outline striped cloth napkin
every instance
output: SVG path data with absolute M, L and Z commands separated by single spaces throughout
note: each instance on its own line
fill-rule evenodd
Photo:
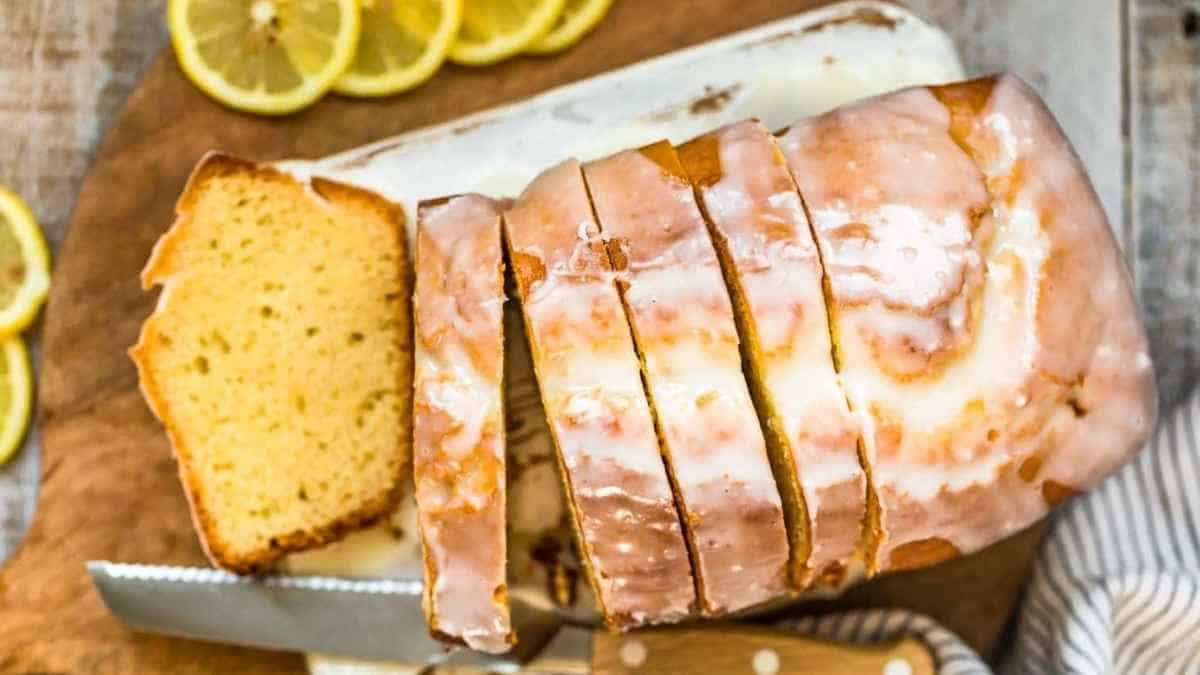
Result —
M 1200 675 L 1200 436 L 1200 395 L 1200 391 L 1163 418 L 1148 448 L 1095 490 L 1075 499 L 1058 512 L 1044 540 L 1017 621 L 1016 637 L 999 670 L 1003 674 L 1099 673 Z M 928 618 L 901 610 L 870 610 L 786 621 L 782 626 L 824 638 L 863 642 L 885 641 L 912 634 L 929 644 L 942 675 L 983 675 L 993 670 L 957 637 Z

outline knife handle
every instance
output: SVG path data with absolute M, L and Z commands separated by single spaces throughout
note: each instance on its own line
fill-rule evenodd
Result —
M 747 673 L 755 675 L 846 673 L 868 673 L 880 675 L 935 675 L 934 659 L 923 642 L 913 638 L 877 645 L 864 645 L 826 641 L 752 627 L 728 625 L 729 626 L 655 629 L 620 635 L 597 631 L 593 637 L 592 673 L 604 675 L 673 675 L 679 673 Z

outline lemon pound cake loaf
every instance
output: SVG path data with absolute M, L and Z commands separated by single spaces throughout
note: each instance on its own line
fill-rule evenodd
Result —
M 702 609 L 710 615 L 736 611 L 780 596 L 787 592 L 788 543 L 780 498 L 766 454 L 763 434 L 742 370 L 735 322 L 720 266 L 690 185 L 670 143 L 662 142 L 637 150 L 629 150 L 584 166 L 584 174 L 603 236 L 607 240 L 667 460 L 673 472 L 678 500 L 695 563 Z
M 1005 76 L 936 88 L 912 88 L 851 105 L 793 125 L 780 141 L 811 217 L 827 272 L 842 379 L 852 407 L 865 426 L 863 437 L 879 499 L 881 537 L 876 564 L 884 570 L 913 568 L 979 549 L 1032 523 L 1069 494 L 1088 488 L 1131 456 L 1145 441 L 1156 415 L 1153 375 L 1128 278 L 1099 201 L 1070 145 L 1035 92 L 1015 77 Z
M 138 344 L 131 350 L 146 401 L 165 427 L 177 457 L 182 480 L 203 545 L 215 564 L 243 574 L 262 570 L 283 553 L 321 546 L 392 511 L 411 449 L 412 331 L 410 304 L 411 272 L 406 254 L 403 211 L 399 207 L 370 192 L 319 179 L 304 184 L 274 169 L 221 155 L 210 155 L 198 165 L 178 203 L 176 222 L 157 243 L 141 278 L 145 287 L 163 286 L 156 310 L 144 323 Z
M 540 391 L 560 461 L 585 568 L 608 627 L 621 630 L 644 624 L 678 621 L 693 611 L 695 595 L 688 554 L 639 372 L 636 354 L 598 228 L 594 221 L 578 163 L 572 159 L 542 173 L 504 214 L 504 225 Z
M 492 653 L 506 652 L 515 640 L 510 627 L 506 580 L 505 501 L 505 430 L 502 400 L 503 358 L 503 272 L 499 209 L 491 199 L 472 194 L 420 203 L 416 249 L 414 435 L 414 475 L 425 572 L 424 602 L 428 623 L 435 637 Z
M 866 542 L 867 481 L 858 456 L 858 425 L 850 413 L 832 363 L 829 328 L 822 288 L 822 267 L 803 207 L 784 159 L 769 131 L 755 120 L 737 123 L 700 137 L 680 147 L 679 156 L 694 185 L 720 257 L 738 320 L 751 381 L 762 416 L 774 471 L 789 517 L 793 581 L 802 588 L 818 580 L 822 586 L 837 587 L 863 575 Z

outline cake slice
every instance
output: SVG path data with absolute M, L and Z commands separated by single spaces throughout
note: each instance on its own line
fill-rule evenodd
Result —
M 810 214 L 826 271 L 842 380 L 851 405 L 864 423 L 863 439 L 878 497 L 880 537 L 874 565 L 883 571 L 918 567 L 977 550 L 1029 525 L 1070 494 L 1089 487 L 1132 455 L 1147 437 L 1155 416 L 1153 375 L 1129 280 L 1099 201 L 1064 135 L 1034 91 L 1015 77 L 1005 76 L 933 88 L 917 87 L 866 100 L 793 125 L 779 140 Z
M 411 283 L 401 208 L 372 193 L 319 178 L 305 184 L 271 168 L 214 153 L 198 164 L 177 205 L 177 221 L 156 245 L 142 276 L 144 287 L 163 286 L 157 308 L 144 324 L 138 344 L 131 350 L 145 398 L 165 427 L 179 463 L 180 475 L 204 549 L 215 564 L 243 574 L 262 570 L 284 553 L 320 546 L 388 514 L 395 505 L 411 450 L 412 326 L 409 302 Z
M 504 348 L 503 325 L 504 293 L 500 216 L 496 203 L 481 195 L 470 194 L 423 202 L 419 205 L 416 251 L 414 432 L 414 475 L 425 572 L 424 605 L 428 623 L 435 637 L 489 653 L 505 653 L 515 641 L 510 624 L 506 582 L 505 497 L 505 429 L 502 391 Z
M 608 627 L 619 630 L 645 624 L 678 621 L 693 611 L 695 593 L 688 555 L 641 380 L 632 339 L 612 277 L 613 272 L 592 215 L 578 161 L 569 160 L 540 174 L 504 214 L 504 227 L 540 391 L 556 448 L 587 574 Z
M 708 616 L 736 611 L 779 597 L 788 591 L 787 574 L 789 550 L 781 501 L 766 454 L 764 438 L 742 370 L 735 322 L 720 266 L 690 185 L 671 144 L 660 142 L 638 150 L 630 150 L 584 165 L 583 172 L 603 236 L 607 242 L 621 295 L 641 362 L 641 367 L 663 447 L 673 477 L 697 576 L 702 609 Z
M 792 554 L 792 580 L 802 588 L 814 583 L 835 587 L 863 575 L 864 563 L 867 481 L 858 456 L 858 424 L 851 415 L 835 373 L 822 284 L 822 267 L 802 204 L 783 157 L 769 131 L 754 119 L 724 127 L 680 146 L 679 157 L 694 186 L 717 249 L 733 303 L 755 399 L 762 414 L 772 466 L 787 510 Z

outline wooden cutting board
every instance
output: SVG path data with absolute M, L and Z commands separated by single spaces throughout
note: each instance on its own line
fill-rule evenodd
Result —
M 135 634 L 107 615 L 84 573 L 84 561 L 95 558 L 165 564 L 203 564 L 164 434 L 141 400 L 127 350 L 152 307 L 153 296 L 142 292 L 137 277 L 155 240 L 171 222 L 173 204 L 193 164 L 212 148 L 263 160 L 291 157 L 318 157 L 458 116 L 823 4 L 810 0 L 719 0 L 689 3 L 655 3 L 652 20 L 639 0 L 619 0 L 602 26 L 567 54 L 551 59 L 520 58 L 498 66 L 477 70 L 448 66 L 429 84 L 409 94 L 376 102 L 331 97 L 306 112 L 280 120 L 233 113 L 209 101 L 185 80 L 169 51 L 158 56 L 110 129 L 85 180 L 56 271 L 46 318 L 38 419 L 43 446 L 42 483 L 37 514 L 24 543 L 0 571 L 0 671 L 71 673 L 303 673 L 303 661 L 296 656 Z M 1041 530 L 1035 528 L 982 553 L 928 570 L 889 577 L 856 589 L 830 606 L 906 606 L 937 618 L 986 655 L 1000 645 Z

